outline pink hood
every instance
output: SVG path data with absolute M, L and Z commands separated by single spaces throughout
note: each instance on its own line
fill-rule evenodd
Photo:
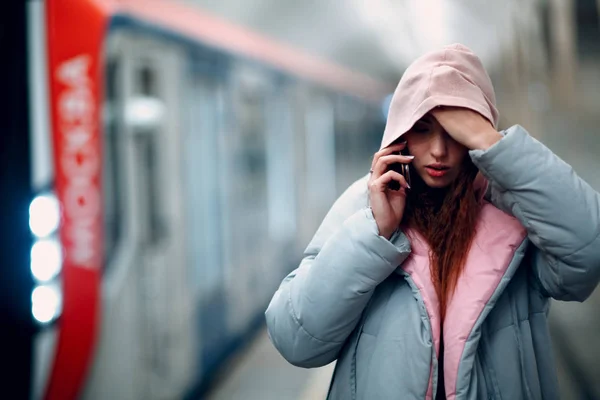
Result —
M 399 83 L 391 101 L 388 118 L 381 145 L 381 149 L 388 146 L 405 133 L 423 116 L 437 106 L 457 106 L 472 109 L 485 117 L 497 128 L 499 115 L 496 105 L 495 95 L 491 80 L 478 57 L 468 48 L 461 44 L 452 44 L 441 49 L 427 53 L 416 60 L 408 67 Z

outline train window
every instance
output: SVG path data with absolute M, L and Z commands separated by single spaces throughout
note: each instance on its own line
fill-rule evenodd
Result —
M 122 194 L 122 178 L 123 174 L 120 155 L 119 116 L 117 112 L 121 107 L 117 91 L 118 87 L 119 65 L 114 59 L 107 63 L 106 72 L 106 99 L 103 156 L 104 232 L 105 237 L 104 254 L 104 263 L 105 267 L 110 264 L 111 258 L 115 253 L 116 248 L 122 238 L 123 230 L 124 204 Z
M 249 198 L 254 201 L 258 205 L 265 202 L 264 194 L 266 193 L 266 151 L 265 134 L 264 106 L 263 99 L 257 96 L 247 96 L 242 100 L 242 104 L 240 108 L 240 122 L 239 126 L 240 140 L 239 157 L 236 163 L 241 167 L 237 170 L 249 180 L 243 181 L 248 185 L 245 185 L 245 192 L 249 194 Z
M 235 126 L 237 133 L 237 140 L 232 148 L 234 157 L 232 161 L 235 166 L 234 170 L 237 176 L 237 184 L 232 188 L 236 194 L 236 198 L 248 202 L 248 206 L 266 212 L 267 176 L 266 166 L 267 162 L 266 144 L 266 98 L 265 89 L 260 83 L 248 79 L 240 84 L 237 88 L 234 102 L 236 119 Z
M 148 65 L 143 65 L 140 69 L 138 77 L 139 81 L 138 90 L 141 95 L 151 96 L 156 94 L 156 86 L 155 88 L 156 83 L 154 77 L 153 71 L 151 69 Z
M 159 213 L 159 199 L 161 194 L 158 189 L 159 189 L 156 141 L 156 135 L 151 132 L 139 133 L 135 136 L 136 146 L 138 150 L 139 164 L 144 172 L 145 177 L 138 177 L 145 180 L 142 184 L 143 193 L 140 193 L 147 204 L 144 208 L 147 214 L 144 218 L 147 228 L 145 234 L 143 235 L 147 245 L 152 246 L 158 244 L 163 235 L 162 219 Z
M 165 228 L 162 219 L 161 210 L 160 173 L 160 160 L 157 156 L 157 145 L 162 127 L 158 118 L 154 121 L 143 119 L 148 117 L 148 111 L 151 105 L 158 103 L 162 104 L 158 91 L 158 75 L 151 62 L 143 61 L 136 71 L 135 76 L 134 97 L 130 99 L 132 107 L 140 106 L 138 111 L 139 117 L 133 118 L 132 128 L 135 137 L 139 166 L 141 166 L 139 179 L 141 186 L 142 194 L 145 204 L 143 208 L 146 214 L 140 222 L 145 223 L 146 227 L 144 234 L 144 239 L 147 245 L 152 246 L 158 244 L 163 236 Z M 145 113 L 141 106 L 145 104 L 148 108 Z

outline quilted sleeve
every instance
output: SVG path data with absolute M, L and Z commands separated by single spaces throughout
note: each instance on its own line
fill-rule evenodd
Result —
M 294 365 L 307 368 L 323 366 L 337 359 L 340 349 L 357 324 L 364 309 L 378 284 L 385 280 L 410 253 L 410 243 L 403 233 L 397 232 L 390 241 L 380 236 L 371 211 L 366 205 L 366 179 L 362 178 L 350 187 L 334 204 L 307 248 L 300 266 L 286 277 L 273 297 L 266 311 L 267 329 L 271 340 L 282 356 Z
M 527 230 L 529 238 L 539 251 L 534 260 L 533 271 L 546 295 L 561 300 L 585 300 L 594 290 L 600 279 L 600 195 L 576 174 L 571 167 L 541 143 L 529 135 L 524 128 L 516 125 L 506 131 L 502 139 L 486 151 L 474 150 L 470 152 L 471 157 L 480 170 L 490 181 L 490 194 L 492 203 L 517 218 Z

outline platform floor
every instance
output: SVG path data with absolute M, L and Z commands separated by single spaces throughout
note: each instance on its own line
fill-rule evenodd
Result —
M 316 369 L 306 369 L 295 367 L 282 358 L 269 340 L 265 329 L 263 329 L 243 353 L 239 355 L 223 368 L 223 372 L 216 383 L 213 390 L 207 396 L 207 400 L 316 400 L 325 399 L 335 363 Z

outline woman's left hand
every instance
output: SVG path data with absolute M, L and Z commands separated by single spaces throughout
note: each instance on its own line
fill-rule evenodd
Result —
M 480 114 L 467 108 L 457 107 L 447 107 L 443 106 L 432 109 L 431 113 L 453 139 L 471 150 L 478 149 L 485 150 L 490 147 L 502 138 L 502 135 L 496 131 L 490 122 Z

